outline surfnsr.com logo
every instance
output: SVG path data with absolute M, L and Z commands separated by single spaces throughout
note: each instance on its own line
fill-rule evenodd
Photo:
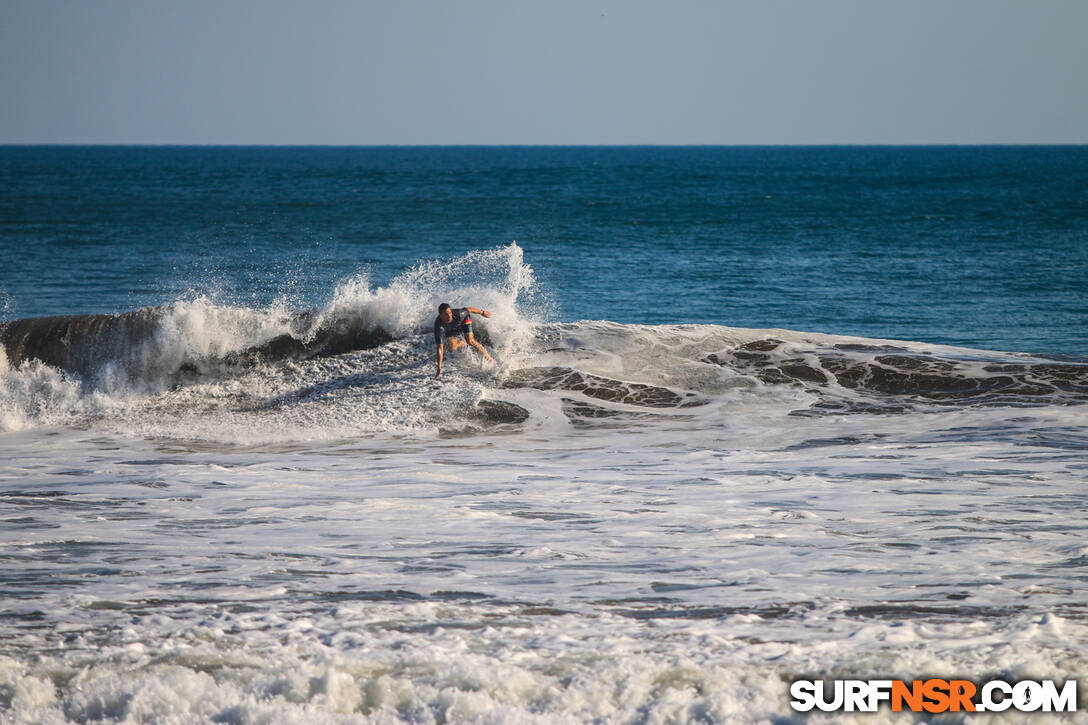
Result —
M 996 680 L 977 685 L 969 680 L 928 679 L 907 681 L 901 680 L 796 680 L 790 685 L 791 706 L 795 711 L 806 712 L 816 709 L 827 712 L 876 712 L 882 703 L 888 703 L 893 712 L 907 711 L 932 713 L 955 712 L 1001 712 L 1012 708 L 1021 712 L 1075 712 L 1077 708 L 1077 680 L 1067 680 L 1059 687 L 1054 680 L 1007 682 Z

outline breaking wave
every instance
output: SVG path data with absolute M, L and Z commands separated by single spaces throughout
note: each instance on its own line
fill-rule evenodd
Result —
M 414 343 L 427 331 L 439 301 L 485 307 L 494 312 L 495 319 L 476 333 L 485 342 L 513 348 L 526 336 L 529 324 L 547 314 L 549 302 L 535 286 L 533 271 L 523 260 L 522 250 L 514 243 L 500 248 L 476 251 L 450 261 L 425 261 L 404 272 L 385 287 L 372 287 L 365 273 L 340 283 L 322 308 L 294 311 L 279 303 L 262 309 L 219 304 L 204 296 L 118 314 L 71 315 L 17 320 L 0 324 L 0 428 L 11 430 L 33 425 L 62 423 L 76 416 L 116 412 L 118 402 L 140 397 L 170 395 L 183 388 L 245 382 L 255 371 L 281 373 L 291 364 L 371 350 L 393 342 Z
M 81 315 L 20 320 L 0 325 L 0 428 L 8 430 L 92 420 L 141 434 L 216 440 L 277 440 L 431 428 L 457 435 L 487 427 L 559 421 L 575 427 L 639 425 L 717 415 L 715 403 L 741 394 L 804 416 L 851 413 L 894 414 L 937 407 L 1070 405 L 1088 402 L 1088 359 L 1064 359 L 778 330 L 752 330 L 711 325 L 630 325 L 601 321 L 548 323 L 549 306 L 516 244 L 476 252 L 450 262 L 424 261 L 378 289 L 362 274 L 341 284 L 322 308 L 292 312 L 280 304 L 260 309 L 216 305 L 204 297 L 115 315 Z M 433 382 L 433 346 L 428 332 L 437 302 L 449 301 L 492 309 L 493 317 L 477 333 L 504 360 L 500 368 L 484 369 L 472 350 L 451 355 L 445 378 Z
M 510 328 L 522 322 L 518 314 L 518 302 L 535 294 L 532 269 L 523 263 L 522 250 L 515 244 L 494 250 L 479 251 L 450 262 L 423 262 L 397 277 L 389 286 L 372 289 L 365 274 L 342 282 L 323 308 L 293 312 L 279 304 L 262 309 L 218 305 L 204 297 L 112 315 L 103 314 L 71 315 L 19 320 L 0 324 L 0 338 L 10 367 L 34 360 L 78 376 L 88 388 L 110 390 L 122 385 L 173 385 L 196 376 L 217 373 L 225 367 L 333 355 L 370 348 L 425 331 L 438 301 L 466 299 L 499 311 L 500 327 Z

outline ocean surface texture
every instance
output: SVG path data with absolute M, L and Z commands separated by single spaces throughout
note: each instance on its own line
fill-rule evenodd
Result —
M 797 723 L 826 721 L 790 710 L 789 682 L 799 678 L 1081 679 L 1081 701 L 1088 689 L 1088 147 L 732 148 L 219 148 L 0 147 L 0 723 Z M 474 351 L 451 352 L 437 381 L 431 325 L 439 302 L 488 309 L 475 326 L 499 363 L 485 366 Z M 869 724 L 934 720 L 885 710 L 831 719 Z M 1015 711 L 992 715 L 946 714 L 940 722 L 1019 722 Z M 1088 722 L 1087 706 L 1076 713 L 1031 715 L 1032 722 Z

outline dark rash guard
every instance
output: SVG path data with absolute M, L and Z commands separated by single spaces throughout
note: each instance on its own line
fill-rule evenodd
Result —
M 434 333 L 436 345 L 442 346 L 447 336 L 454 336 L 458 334 L 466 335 L 472 332 L 472 318 L 469 312 L 468 308 L 451 308 L 453 316 L 449 323 L 442 322 L 441 316 L 437 317 L 434 324 Z

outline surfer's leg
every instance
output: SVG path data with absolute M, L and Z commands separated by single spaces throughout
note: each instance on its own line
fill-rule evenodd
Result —
M 451 338 L 448 340 L 450 347 L 451 351 L 455 351 L 464 346 L 465 342 L 456 338 Z
M 465 335 L 466 342 L 482 354 L 485 359 L 492 362 L 495 362 L 491 355 L 485 349 L 482 344 L 475 340 L 473 333 L 467 332 Z

